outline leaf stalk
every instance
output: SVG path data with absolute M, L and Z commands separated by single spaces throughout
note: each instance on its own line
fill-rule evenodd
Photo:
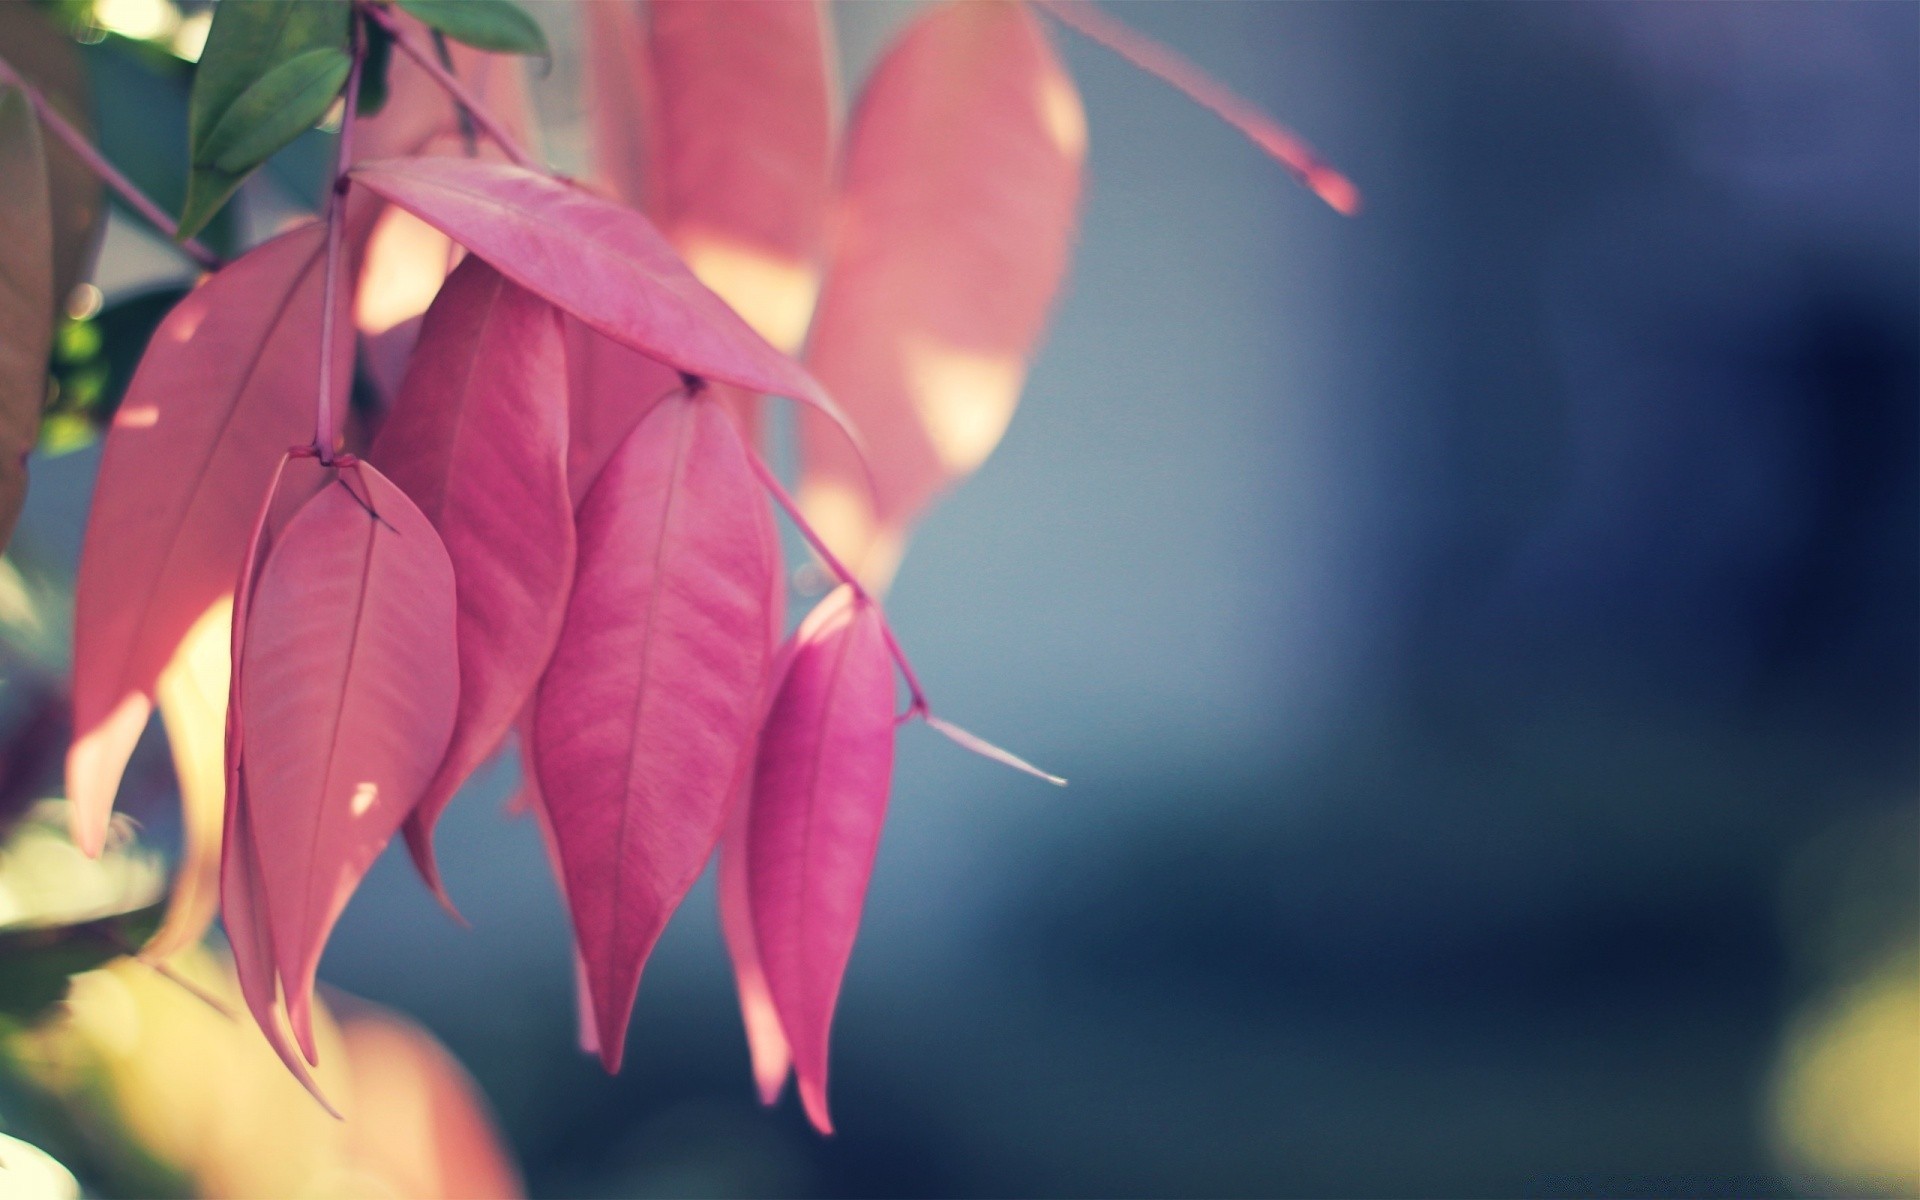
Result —
M 206 270 L 217 270 L 222 264 L 221 258 L 195 238 L 179 239 L 179 226 L 159 204 L 146 195 L 111 163 L 89 140 L 51 105 L 40 91 L 5 60 L 0 58 L 0 82 L 19 88 L 35 111 L 43 126 L 68 146 L 97 177 L 117 194 L 125 204 L 165 236 L 185 254 Z

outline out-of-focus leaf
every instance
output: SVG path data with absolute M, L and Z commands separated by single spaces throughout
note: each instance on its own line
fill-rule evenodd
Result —
M 46 368 L 54 320 L 53 222 L 46 161 L 37 119 L 24 93 L 15 87 L 0 88 L 0 549 L 8 542 L 26 495 L 26 457 L 37 441 L 41 413 L 46 397 Z
M 32 4 L 0 2 L 0 46 L 9 65 L 37 87 L 49 104 L 85 136 L 93 136 L 88 79 L 74 44 Z M 58 310 L 75 286 L 87 277 L 103 226 L 102 187 L 97 177 L 75 152 L 57 139 L 44 139 L 54 227 L 53 266 L 53 301 Z
M 385 105 L 389 95 L 389 75 L 393 54 L 394 36 L 382 25 L 370 21 L 363 24 L 366 41 L 360 85 L 356 100 L 356 114 L 362 118 L 377 115 Z
M 185 200 L 189 173 L 181 168 L 190 155 L 187 115 L 193 68 L 169 55 L 150 53 L 151 48 L 118 36 L 109 36 L 97 43 L 80 47 L 97 105 L 97 144 L 102 153 L 142 191 L 168 212 L 180 212 Z M 238 252 L 238 214 L 223 206 L 196 236 L 219 255 L 230 258 Z M 0 10 L 21 6 L 0 2 Z
M 400 8 L 452 39 L 485 50 L 548 57 L 550 53 L 542 28 L 523 10 L 509 0 L 398 0 Z
M 229 106 L 222 118 L 195 149 L 197 166 L 211 165 L 223 173 L 244 174 L 320 120 L 345 83 L 352 65 L 349 55 L 334 47 L 317 47 L 281 63 L 263 75 Z
M 241 106 L 257 83 L 288 62 L 317 49 L 330 48 L 344 54 L 348 48 L 350 8 L 346 0 L 241 0 L 219 4 L 193 83 L 189 109 L 190 158 L 193 164 L 179 230 L 181 238 L 196 234 L 236 190 L 250 168 L 226 170 L 206 148 L 237 106 Z
M 855 423 L 868 445 L 874 483 L 834 430 L 803 413 L 801 503 L 835 552 L 873 589 L 891 580 L 908 526 L 940 492 L 977 468 L 997 445 L 1015 410 L 1025 374 L 1066 268 L 1076 222 L 1085 129 L 1079 98 L 1037 18 L 1024 5 L 954 2 L 927 9 L 887 52 L 865 86 L 847 137 L 842 209 L 806 362 Z
M 174 873 L 164 920 L 143 951 L 150 957 L 163 960 L 201 940 L 218 909 L 221 846 L 225 796 L 225 740 L 230 674 L 231 602 L 216 604 L 190 629 L 156 684 L 156 701 L 165 726 L 181 794 L 184 845 Z
M 42 456 L 55 456 L 91 445 L 111 420 L 156 327 L 189 290 L 180 287 L 165 287 L 139 293 L 110 305 L 89 319 L 65 321 L 58 330 L 52 356 L 53 396 L 43 418 L 39 448 Z
M 23 1022 L 35 1019 L 66 994 L 69 978 L 136 949 L 158 924 L 162 907 L 158 900 L 163 876 L 158 860 L 127 845 L 118 845 L 98 859 L 89 859 L 64 835 L 64 805 L 47 801 L 19 825 L 0 852 L 0 1014 Z

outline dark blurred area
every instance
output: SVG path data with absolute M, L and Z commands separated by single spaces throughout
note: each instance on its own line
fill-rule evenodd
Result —
M 1361 185 L 1367 209 L 1351 222 L 1324 210 L 1223 125 L 1105 52 L 1057 30 L 1092 123 L 1088 201 L 1071 288 L 1004 448 L 923 526 L 889 605 L 937 704 L 1074 782 L 1056 794 L 910 729 L 903 735 L 890 825 L 834 1035 L 835 1138 L 815 1138 L 790 1097 L 771 1114 L 757 1108 L 708 884 L 695 892 L 644 979 L 625 1074 L 611 1079 L 574 1050 L 566 928 L 532 828 L 499 815 L 513 773 L 502 766 L 453 809 L 443 837 L 448 882 L 475 930 L 452 927 L 391 853 L 349 911 L 322 975 L 429 1024 L 486 1087 L 537 1195 L 1129 1195 L 1374 1196 L 1902 1194 L 1920 1186 L 1920 1066 L 1876 1092 L 1883 1065 L 1920 1047 L 1920 8 L 1907 4 L 1126 4 L 1113 7 L 1300 131 Z M 97 451 L 40 465 L 17 556 L 66 572 Z M 557 159 L 578 146 L 567 14 L 544 12 L 562 49 L 542 96 Z M 838 10 L 850 81 L 912 10 L 855 3 Z M 163 798 L 169 767 L 157 738 L 144 765 Z

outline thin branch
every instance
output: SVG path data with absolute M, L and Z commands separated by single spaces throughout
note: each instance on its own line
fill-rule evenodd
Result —
M 351 24 L 351 66 L 344 93 L 344 106 L 326 207 L 326 252 L 314 448 L 322 465 L 334 464 L 333 370 L 337 280 L 347 194 L 360 81 L 365 57 L 365 41 L 358 21 Z
M 222 264 L 220 257 L 196 239 L 181 240 L 178 235 L 178 224 L 158 204 L 148 197 L 105 158 L 91 142 L 50 104 L 42 93 L 4 60 L 0 58 L 0 81 L 18 87 L 34 109 L 42 124 L 72 150 L 97 177 L 120 196 L 127 205 L 164 235 L 185 254 L 207 270 L 217 270 Z
M 1035 0 L 1036 6 L 1056 20 L 1172 86 L 1228 123 L 1286 168 L 1306 187 L 1342 215 L 1353 216 L 1360 209 L 1361 197 L 1355 185 L 1292 132 L 1212 78 L 1176 52 L 1107 15 L 1091 0 Z
M 398 47 L 418 64 L 437 83 L 490 139 L 517 165 L 528 170 L 544 172 L 544 168 L 509 135 L 463 84 L 439 62 L 431 51 L 422 47 L 403 29 L 389 12 L 375 5 L 364 4 L 357 7 L 365 16 L 381 26 L 393 39 Z
M 848 567 L 838 558 L 808 521 L 795 501 L 756 452 L 748 451 L 750 465 L 758 479 L 833 575 L 850 588 L 858 600 L 878 606 L 877 602 Z M 908 715 L 926 715 L 929 711 L 928 704 L 915 672 L 882 614 L 882 633 L 890 654 L 897 664 L 908 687 L 911 702 Z

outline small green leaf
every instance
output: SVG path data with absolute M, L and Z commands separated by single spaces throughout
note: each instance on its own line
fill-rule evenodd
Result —
M 336 48 L 324 47 L 307 51 L 273 68 L 246 90 L 228 109 L 224 117 L 197 148 L 199 166 L 212 166 L 222 172 L 239 175 L 253 168 L 315 124 L 323 116 L 345 83 L 351 68 L 351 57 Z
M 189 106 L 189 158 L 193 165 L 179 231 L 182 238 L 196 234 L 226 202 L 255 163 L 242 170 L 221 170 L 217 155 L 204 148 L 217 130 L 223 138 L 238 138 L 246 128 L 221 130 L 231 111 L 265 77 L 288 62 L 319 48 L 347 53 L 351 10 L 347 0 L 225 0 L 217 6 L 202 59 L 195 71 Z
M 549 57 L 550 53 L 544 34 L 538 24 L 512 0 L 397 0 L 402 9 L 448 37 L 483 50 Z

